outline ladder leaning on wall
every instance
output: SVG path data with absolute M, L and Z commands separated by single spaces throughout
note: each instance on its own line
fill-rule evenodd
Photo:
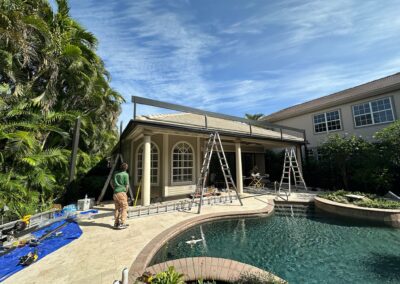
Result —
M 307 188 L 297 161 L 295 150 L 293 147 L 289 151 L 286 147 L 285 152 L 283 168 L 282 176 L 280 181 L 278 194 L 280 197 L 283 191 L 287 198 L 291 194 L 292 184 L 291 179 L 293 175 L 293 180 L 295 189 L 303 189 L 307 190 Z
M 242 206 L 243 205 L 239 195 L 234 181 L 230 170 L 222 144 L 220 136 L 218 132 L 215 132 L 210 134 L 206 147 L 202 166 L 201 171 L 201 175 L 198 179 L 195 192 L 193 196 L 193 201 L 198 198 L 199 200 L 198 213 L 200 213 L 203 201 L 203 197 L 206 190 L 206 183 L 209 171 L 212 155 L 214 151 L 216 152 L 218 157 L 221 168 L 229 197 L 232 203 L 232 199 L 230 194 L 231 188 L 235 191 L 237 198 Z

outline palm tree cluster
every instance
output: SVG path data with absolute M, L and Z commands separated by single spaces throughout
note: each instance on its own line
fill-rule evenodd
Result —
M 97 39 L 70 16 L 67 0 L 56 0 L 57 9 L 53 9 L 47 0 L 0 0 L 0 209 L 6 204 L 12 213 L 20 216 L 24 214 L 36 212 L 38 208 L 50 206 L 53 201 L 64 195 L 67 181 L 69 156 L 71 151 L 73 126 L 77 116 L 81 117 L 81 135 L 78 154 L 78 175 L 86 172 L 104 156 L 116 142 L 116 123 L 123 98 L 109 86 L 110 79 L 103 62 L 96 53 Z

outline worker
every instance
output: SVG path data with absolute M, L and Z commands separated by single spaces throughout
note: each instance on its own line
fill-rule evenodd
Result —
M 127 228 L 127 224 L 126 224 L 128 204 L 127 196 L 127 192 L 129 188 L 129 176 L 127 172 L 128 167 L 128 163 L 122 163 L 120 167 L 120 171 L 114 174 L 111 185 L 114 191 L 113 198 L 115 205 L 115 209 L 114 218 L 115 216 L 114 228 L 119 229 L 123 229 Z

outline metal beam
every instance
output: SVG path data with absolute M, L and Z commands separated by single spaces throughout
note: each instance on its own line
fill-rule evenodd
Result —
M 241 132 L 234 132 L 216 129 L 195 128 L 189 127 L 182 125 L 173 125 L 162 123 L 155 122 L 151 121 L 147 121 L 137 120 L 134 127 L 142 126 L 147 126 L 159 128 L 175 129 L 178 131 L 182 131 L 196 133 L 203 133 L 208 134 L 213 131 L 218 131 L 221 136 L 226 136 L 242 138 L 250 138 L 273 141 L 282 141 L 290 143 L 301 144 L 305 141 L 292 140 L 279 137 L 271 137 L 263 136 L 255 134 L 251 135 Z M 300 136 L 296 138 L 301 138 Z
M 134 104 L 138 104 L 151 106 L 161 108 L 177 111 L 196 114 L 200 115 L 207 116 L 235 121 L 242 122 L 248 124 L 265 128 L 278 128 L 290 130 L 298 132 L 303 132 L 303 129 L 299 129 L 270 123 L 265 121 L 259 121 L 251 120 L 240 117 L 223 114 L 218 113 L 214 112 L 206 111 L 190 107 L 164 102 L 159 101 L 136 96 L 132 96 L 132 101 Z

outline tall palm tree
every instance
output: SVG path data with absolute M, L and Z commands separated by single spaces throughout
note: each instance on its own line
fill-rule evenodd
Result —
M 68 2 L 64 0 L 56 0 L 57 9 L 53 10 L 47 0 L 0 0 L 0 195 L 0 206 L 6 202 L 19 215 L 31 212 L 36 205 L 50 203 L 52 199 L 63 193 L 66 182 L 66 173 L 71 144 L 73 122 L 78 115 L 82 118 L 81 135 L 78 154 L 80 163 L 78 175 L 85 172 L 111 149 L 117 139 L 116 123 L 123 98 L 109 86 L 109 77 L 103 62 L 96 53 L 97 39 L 70 16 Z
M 261 113 L 254 114 L 250 114 L 246 113 L 245 116 L 246 119 L 253 120 L 260 120 L 264 115 Z

